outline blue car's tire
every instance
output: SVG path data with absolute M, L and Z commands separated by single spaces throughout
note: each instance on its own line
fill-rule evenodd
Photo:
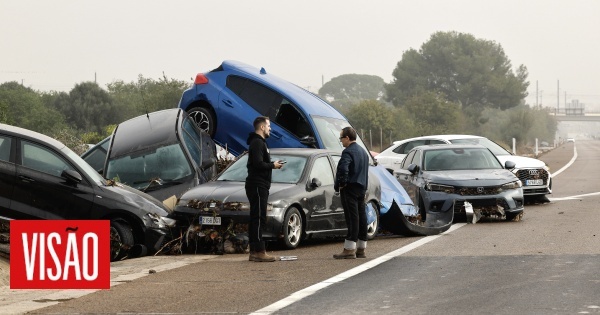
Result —
M 216 130 L 216 120 L 213 112 L 209 109 L 202 107 L 194 107 L 187 110 L 187 113 L 201 130 L 207 133 L 212 137 L 214 137 Z

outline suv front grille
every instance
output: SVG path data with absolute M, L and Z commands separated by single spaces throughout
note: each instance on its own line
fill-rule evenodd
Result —
M 533 180 L 542 179 L 543 181 L 543 185 L 547 185 L 549 174 L 545 169 L 541 168 L 539 169 L 519 169 L 516 174 L 519 179 L 525 184 L 526 180 Z

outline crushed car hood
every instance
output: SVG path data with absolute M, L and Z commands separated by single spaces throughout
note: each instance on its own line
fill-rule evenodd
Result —
M 185 193 L 183 197 L 186 199 L 211 200 L 218 200 L 224 202 L 246 202 L 248 201 L 245 190 L 245 182 L 215 181 L 210 182 L 198 186 L 192 190 Z M 281 184 L 273 183 L 269 191 L 269 195 L 272 196 L 278 192 L 294 186 L 294 184 Z
M 517 179 L 513 173 L 505 169 L 489 169 L 485 170 L 464 170 L 442 171 L 425 172 L 424 177 L 428 181 L 440 184 L 456 185 L 461 186 L 494 186 L 516 181 Z
M 498 158 L 498 160 L 504 165 L 506 161 L 512 161 L 516 164 L 516 168 L 542 168 L 547 165 L 542 161 L 534 158 L 512 155 L 500 155 L 496 157 Z
M 120 202 L 132 205 L 141 210 L 157 214 L 161 216 L 167 216 L 168 212 L 164 204 L 157 199 L 151 196 L 129 186 L 118 183 L 119 184 L 111 185 L 99 186 L 100 189 L 106 191 L 112 191 L 113 198 Z

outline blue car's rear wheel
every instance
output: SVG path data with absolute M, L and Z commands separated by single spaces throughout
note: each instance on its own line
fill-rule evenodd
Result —
M 195 107 L 188 110 L 187 113 L 201 130 L 207 133 L 212 137 L 214 137 L 216 124 L 214 114 L 211 110 L 203 107 Z
M 366 204 L 367 217 L 367 221 L 369 221 L 369 217 L 371 217 L 372 222 L 367 224 L 367 238 L 368 240 L 372 240 L 377 235 L 379 228 L 379 213 L 378 208 L 375 202 L 376 201 L 371 201 Z

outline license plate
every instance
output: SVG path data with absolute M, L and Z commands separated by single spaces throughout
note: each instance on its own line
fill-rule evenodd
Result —
M 203 216 L 201 216 L 200 219 L 200 223 L 203 225 L 221 225 L 221 217 Z
M 532 186 L 543 185 L 543 179 L 538 179 L 534 180 L 526 180 L 525 186 Z

